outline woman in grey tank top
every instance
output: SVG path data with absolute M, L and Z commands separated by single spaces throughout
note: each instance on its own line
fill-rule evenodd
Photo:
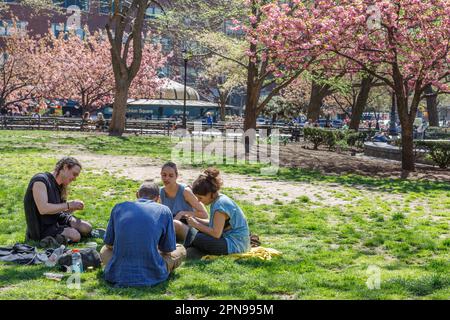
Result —
M 182 184 L 177 183 L 178 173 L 176 164 L 172 162 L 168 162 L 161 168 L 161 178 L 164 186 L 160 190 L 160 194 L 161 204 L 168 206 L 172 212 L 175 220 L 180 220 L 185 223 L 185 216 L 197 217 L 203 219 L 208 219 L 208 214 L 203 204 L 200 203 L 190 188 Z

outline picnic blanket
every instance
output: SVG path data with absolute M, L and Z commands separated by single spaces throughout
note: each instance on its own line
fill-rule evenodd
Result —
M 237 260 L 239 259 L 256 258 L 266 261 L 271 259 L 276 256 L 281 256 L 282 254 L 283 253 L 275 249 L 269 248 L 267 248 L 259 246 L 260 247 L 254 247 L 248 252 L 243 253 L 239 253 L 227 255 L 227 257 L 231 257 Z M 222 256 L 214 255 L 206 255 L 201 258 L 201 260 L 213 260 L 218 258 Z

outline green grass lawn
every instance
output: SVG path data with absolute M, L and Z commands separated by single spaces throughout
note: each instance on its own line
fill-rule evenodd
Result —
M 300 181 L 323 185 L 324 190 L 329 183 L 342 185 L 342 191 L 334 193 L 334 197 L 345 199 L 358 198 L 346 205 L 335 206 L 327 204 L 327 198 L 315 203 L 304 195 L 289 203 L 277 201 L 270 205 L 257 205 L 244 201 L 238 202 L 246 214 L 252 232 L 259 235 L 264 245 L 284 252 L 282 256 L 265 262 L 255 259 L 235 261 L 227 257 L 211 261 L 186 261 L 166 282 L 155 287 L 143 289 L 114 289 L 104 282 L 101 270 L 82 274 L 81 290 L 69 289 L 64 281 L 58 282 L 46 279 L 42 274 L 50 270 L 42 266 L 21 266 L 0 264 L 0 299 L 450 299 L 450 187 L 443 183 L 379 179 L 350 175 L 325 175 L 312 171 L 282 168 L 277 176 L 270 176 L 265 178 L 286 181 Z M 103 135 L 28 131 L 0 131 L 0 246 L 23 242 L 26 227 L 22 201 L 26 187 L 32 175 L 42 171 L 51 171 L 59 156 L 69 153 L 74 156 L 78 153 L 91 153 L 144 156 L 158 159 L 162 162 L 169 159 L 172 142 L 164 137 L 134 137 L 116 138 Z M 71 198 L 81 198 L 87 206 L 78 216 L 92 222 L 95 227 L 106 227 L 110 211 L 116 202 L 133 199 L 140 182 L 113 176 L 106 172 L 100 173 L 86 168 L 71 188 Z M 259 165 L 220 165 L 224 172 L 260 176 Z M 377 266 L 381 273 L 381 289 L 371 291 L 366 284 L 368 266 Z M 244 192 L 239 187 L 227 186 L 226 191 Z M 258 193 L 258 185 L 253 185 L 251 189 Z M 399 195 L 394 199 L 386 196 L 393 194 Z

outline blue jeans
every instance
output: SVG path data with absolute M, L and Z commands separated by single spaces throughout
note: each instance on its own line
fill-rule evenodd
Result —
M 200 232 L 196 229 L 190 226 L 184 243 L 185 248 L 194 247 L 207 254 L 216 255 L 228 255 L 227 241 L 223 238 L 216 239 L 216 238 Z

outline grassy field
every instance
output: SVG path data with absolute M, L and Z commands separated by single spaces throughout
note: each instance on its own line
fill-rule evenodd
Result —
M 82 274 L 81 290 L 67 288 L 65 281 L 57 282 L 47 279 L 42 275 L 49 270 L 43 266 L 21 266 L 0 264 L 0 299 L 450 299 L 450 188 L 445 183 L 376 179 L 354 175 L 328 176 L 312 171 L 282 168 L 278 175 L 265 178 L 284 181 L 299 181 L 323 185 L 324 190 L 330 183 L 342 185 L 342 191 L 332 194 L 336 198 L 356 200 L 345 205 L 329 205 L 327 199 L 313 201 L 304 195 L 289 203 L 283 203 L 276 200 L 271 205 L 257 205 L 244 201 L 239 202 L 247 217 L 252 232 L 259 235 L 264 246 L 281 250 L 283 255 L 270 261 L 262 261 L 254 259 L 235 261 L 227 257 L 211 261 L 186 261 L 166 282 L 155 287 L 143 289 L 114 289 L 102 280 L 102 270 Z M 0 246 L 24 242 L 25 224 L 22 199 L 31 175 L 43 171 L 51 171 L 57 159 L 64 154 L 96 153 L 101 154 L 146 156 L 163 161 L 169 159 L 171 142 L 168 138 L 140 137 L 112 138 L 104 135 L 26 131 L 0 131 Z M 86 168 L 71 188 L 71 197 L 82 199 L 87 206 L 78 216 L 91 221 L 95 227 L 106 227 L 111 208 L 118 202 L 133 199 L 139 182 Z M 259 176 L 260 165 L 221 165 L 221 169 L 228 173 Z M 380 268 L 381 286 L 379 290 L 370 290 L 366 284 L 369 266 Z M 239 188 L 227 187 L 226 192 L 241 192 Z

